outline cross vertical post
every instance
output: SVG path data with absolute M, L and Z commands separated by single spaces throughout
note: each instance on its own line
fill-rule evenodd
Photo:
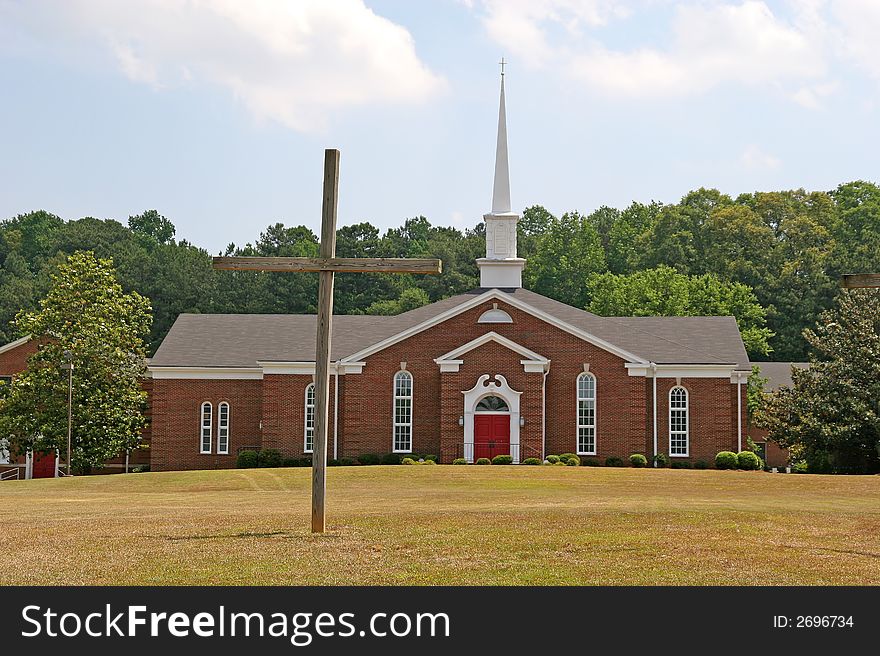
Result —
M 315 415 L 312 482 L 312 533 L 323 533 L 325 529 L 326 462 L 329 416 L 329 376 L 333 305 L 334 274 L 332 270 L 321 270 L 319 274 L 315 382 Z M 326 149 L 325 153 L 320 254 L 322 258 L 335 258 L 338 185 L 340 152 L 335 149 Z
M 325 154 L 320 252 L 319 258 L 303 257 L 222 256 L 212 258 L 215 270 L 281 272 L 319 272 L 318 311 L 316 319 L 315 404 L 312 469 L 312 533 L 323 533 L 325 529 L 326 470 L 329 414 L 329 381 L 333 306 L 334 276 L 336 272 L 355 273 L 441 274 L 442 262 L 438 259 L 382 258 L 335 258 L 338 187 L 340 152 L 335 149 L 326 149 Z

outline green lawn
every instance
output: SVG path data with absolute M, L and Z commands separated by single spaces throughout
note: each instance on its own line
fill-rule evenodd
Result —
M 328 473 L 328 534 L 313 537 L 308 530 L 310 469 L 243 470 L 218 472 L 153 473 L 0 483 L 0 542 L 5 583 L 28 584 L 872 584 L 880 584 L 880 478 L 709 471 L 497 466 L 377 467 L 329 468 Z

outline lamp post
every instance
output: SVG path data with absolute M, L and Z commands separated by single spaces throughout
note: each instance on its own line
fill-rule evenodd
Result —
M 65 362 L 61 368 L 67 369 L 69 373 L 68 388 L 68 424 L 67 447 L 67 456 L 66 460 L 67 466 L 67 475 L 72 476 L 71 461 L 72 415 L 72 378 L 74 366 L 72 360 L 72 352 L 69 350 L 64 350 L 64 356 Z

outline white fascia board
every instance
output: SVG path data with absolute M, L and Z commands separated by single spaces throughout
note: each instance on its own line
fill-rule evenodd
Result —
M 265 375 L 309 375 L 314 376 L 316 372 L 316 367 L 314 362 L 308 361 L 285 362 L 277 361 L 257 361 Z M 331 374 L 337 374 L 341 375 L 350 374 L 357 374 L 361 373 L 365 364 L 364 362 L 342 363 L 331 363 Z
M 659 364 L 652 367 L 656 367 L 656 378 L 733 378 L 733 373 L 736 369 L 736 364 Z M 625 363 L 629 376 L 638 377 L 651 377 L 652 364 L 645 365 L 634 363 Z
M 31 335 L 27 335 L 2 346 L 0 346 L 0 354 L 7 352 L 25 344 L 31 340 Z
M 748 379 L 752 372 L 749 370 L 734 369 L 731 373 L 731 383 L 735 383 L 740 382 L 745 383 Z
M 315 375 L 315 362 L 305 362 L 293 361 L 289 362 L 275 361 L 257 361 L 257 363 L 262 369 L 264 374 L 279 375 L 285 374 L 290 375 Z
M 152 366 L 148 368 L 153 379 L 228 380 L 259 380 L 263 378 L 263 368 L 233 367 L 194 367 Z
M 521 365 L 523 366 L 525 373 L 542 373 L 548 370 L 550 362 L 549 360 L 521 360 Z
M 488 300 L 495 299 L 511 305 L 579 338 L 630 362 L 648 364 L 648 360 L 620 348 L 608 342 L 568 324 L 527 304 L 509 295 L 495 289 L 491 289 L 432 318 L 379 342 L 348 357 L 342 359 L 343 364 L 355 360 L 363 360 L 371 355 L 466 311 Z

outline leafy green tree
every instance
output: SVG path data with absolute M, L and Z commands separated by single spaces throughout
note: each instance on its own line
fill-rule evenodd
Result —
M 765 310 L 758 303 L 751 289 L 744 284 L 724 282 L 714 275 L 686 276 L 667 266 L 660 267 L 627 275 L 607 273 L 593 275 L 588 282 L 589 294 L 592 300 L 587 307 L 589 311 L 605 316 L 735 316 L 744 342 L 749 355 L 766 355 L 770 352 L 769 340 L 772 334 L 766 327 Z
M 809 369 L 793 369 L 793 386 L 781 388 L 768 396 L 766 407 L 758 413 L 757 423 L 770 431 L 767 438 L 807 460 L 810 471 L 844 473 L 880 473 L 880 291 L 866 289 L 843 292 L 834 308 L 823 313 L 815 329 L 805 331 L 805 337 L 815 351 L 811 356 Z
M 569 212 L 558 219 L 552 218 L 538 241 L 537 251 L 531 258 L 524 271 L 525 285 L 536 292 L 577 307 L 585 307 L 590 298 L 587 281 L 591 274 L 607 270 L 600 237 L 594 225 L 577 212 Z
M 534 205 L 525 209 L 518 223 L 518 257 L 529 258 L 536 252 L 538 242 L 551 223 L 557 219 L 541 205 Z
M 398 299 L 394 300 L 388 300 L 376 301 L 366 308 L 365 314 L 376 315 L 395 315 L 429 304 L 430 300 L 426 292 L 417 288 L 408 288 L 403 291 Z
M 128 226 L 133 233 L 145 236 L 153 240 L 159 244 L 168 244 L 172 242 L 175 235 L 176 229 L 172 222 L 165 217 L 161 215 L 155 210 L 147 210 L 141 214 L 132 216 L 128 218 Z
M 117 281 L 111 260 L 97 259 L 92 252 L 77 252 L 62 263 L 52 277 L 51 286 L 38 311 L 20 313 L 16 320 L 19 334 L 28 334 L 39 341 L 38 351 L 29 358 L 27 369 L 16 377 L 0 403 L 0 433 L 6 436 L 13 452 L 22 453 L 28 450 L 67 450 L 68 372 L 61 368 L 68 352 L 74 365 L 72 414 L 73 420 L 73 467 L 83 469 L 99 465 L 122 452 L 137 446 L 145 423 L 143 408 L 147 397 L 140 384 L 145 371 L 145 353 L 142 339 L 150 325 L 150 301 L 136 293 L 125 294 Z
M 746 391 L 747 393 L 747 427 L 751 427 L 757 414 L 764 409 L 766 401 L 766 394 L 765 389 L 769 379 L 761 375 L 759 365 L 752 365 L 751 373 L 747 381 Z

